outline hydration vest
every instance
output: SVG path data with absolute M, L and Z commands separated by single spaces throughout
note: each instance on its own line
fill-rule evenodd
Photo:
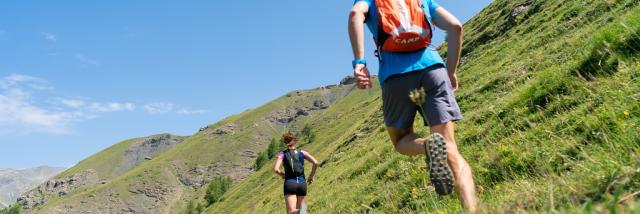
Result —
M 379 27 L 376 43 L 378 52 L 380 50 L 390 52 L 410 52 L 419 50 L 427 47 L 431 44 L 432 34 L 432 29 L 431 25 L 427 19 L 429 10 L 422 0 L 375 0 L 374 4 L 377 8 Z
M 284 154 L 283 163 L 285 171 L 285 179 L 296 179 L 300 177 L 304 178 L 304 155 L 301 150 L 291 150 L 287 149 L 281 152 Z

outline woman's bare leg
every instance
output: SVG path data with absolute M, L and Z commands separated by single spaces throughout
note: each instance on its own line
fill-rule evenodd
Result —
M 296 214 L 297 212 L 297 208 L 296 210 L 297 204 L 297 199 L 296 195 L 285 195 L 285 202 L 287 210 L 287 214 Z
M 296 207 L 298 211 L 301 210 L 302 206 L 303 202 L 304 204 L 305 196 L 297 196 L 297 202 Z

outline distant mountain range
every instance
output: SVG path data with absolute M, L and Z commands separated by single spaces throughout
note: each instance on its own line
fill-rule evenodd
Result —
M 18 170 L 14 169 L 4 169 L 0 168 L 0 209 L 14 203 L 21 193 L 25 192 L 33 188 L 66 169 L 59 167 L 39 166 L 34 168 Z

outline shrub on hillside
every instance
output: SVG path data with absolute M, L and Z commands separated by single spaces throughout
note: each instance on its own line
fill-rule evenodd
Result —
M 210 206 L 216 202 L 220 201 L 221 198 L 224 194 L 229 188 L 232 182 L 231 178 L 227 177 L 215 177 L 209 184 L 206 191 L 205 198 L 206 201 L 208 206 Z
M 312 128 L 308 125 L 305 125 L 301 132 L 302 139 L 307 143 L 312 143 L 315 139 L 316 136 L 315 135 L 313 132 Z
M 279 151 L 284 150 L 284 145 L 274 138 L 273 138 L 270 143 L 267 149 L 267 153 L 268 159 L 273 159 Z
M 265 165 L 268 160 L 267 153 L 264 151 L 260 152 L 259 153 L 255 161 L 255 162 L 254 166 L 256 170 L 258 170 L 263 166 Z
M 194 202 L 192 200 L 188 205 L 186 209 L 183 213 L 184 214 L 199 214 L 199 213 L 195 208 Z
M 12 206 L 2 209 L 0 209 L 0 214 L 20 214 L 22 210 L 20 206 L 21 205 L 12 205 Z

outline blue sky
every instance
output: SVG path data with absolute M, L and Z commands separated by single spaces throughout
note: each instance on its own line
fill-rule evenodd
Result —
M 0 168 L 26 168 L 40 165 L 69 166 L 122 140 L 166 132 L 179 135 L 191 135 L 201 127 L 250 108 L 255 108 L 290 91 L 337 83 L 343 76 L 351 74 L 351 56 L 347 33 L 347 15 L 353 1 L 164 1 L 31 1 L 9 0 L 0 2 Z M 490 0 L 470 1 L 441 0 L 437 1 L 464 22 L 491 2 Z M 371 35 L 367 34 L 367 58 L 374 62 Z M 439 44 L 443 39 L 444 34 L 438 30 L 435 39 Z M 377 68 L 375 63 L 369 63 L 374 72 Z

